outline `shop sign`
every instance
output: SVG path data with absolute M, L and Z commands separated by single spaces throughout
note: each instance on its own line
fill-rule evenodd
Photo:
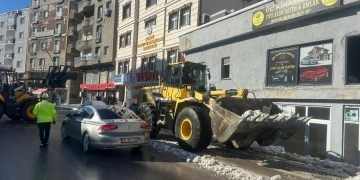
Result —
M 287 85 L 296 84 L 298 75 L 297 77 L 298 70 L 297 72 L 298 66 L 297 67 L 298 51 L 298 47 L 294 47 L 296 48 L 283 49 L 274 51 L 270 51 L 269 55 L 268 76 L 268 85 Z
M 116 84 L 120 84 L 125 83 L 130 81 L 130 74 L 118 74 L 116 75 L 115 75 L 114 79 L 114 83 Z
M 114 83 L 105 83 L 101 84 L 80 84 L 80 88 L 88 90 L 101 90 L 114 89 L 116 87 Z
M 153 81 L 158 80 L 158 73 L 159 75 L 158 71 L 154 71 L 156 72 L 145 72 L 137 73 L 136 76 L 137 77 L 137 81 Z
M 152 36 L 148 36 L 146 39 L 146 42 L 142 43 L 137 45 L 138 48 L 143 48 L 144 51 L 158 47 L 157 46 L 157 42 L 162 42 L 164 39 L 164 37 L 155 38 L 155 36 L 154 35 L 150 35 Z
M 270 6 L 254 12 L 252 18 L 252 29 L 255 29 L 274 24 L 292 19 L 310 14 L 328 9 L 340 6 L 340 0 L 286 0 L 281 2 L 280 2 Z

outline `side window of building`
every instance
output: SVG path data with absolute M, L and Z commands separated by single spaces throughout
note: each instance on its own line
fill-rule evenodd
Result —
M 333 49 L 332 42 L 326 42 L 322 43 L 315 43 L 311 45 L 303 45 L 274 50 L 269 51 L 268 61 L 267 80 L 267 84 L 268 86 L 313 85 L 330 85 L 332 82 L 332 69 Z
M 123 7 L 122 18 L 123 20 L 129 18 L 131 15 L 130 16 L 131 12 L 131 4 L 129 4 L 131 3 L 127 4 L 124 6 Z
M 360 56 L 358 47 L 360 47 L 360 36 L 352 36 L 354 37 L 349 37 L 347 42 L 347 46 L 346 73 L 346 84 L 359 84 L 360 82 L 360 72 L 358 68 L 360 65 L 360 60 L 359 62 Z
M 223 58 L 221 61 L 221 79 L 231 78 L 230 77 L 230 57 L 226 57 L 228 58 Z
M 5 23 L 6 22 L 2 21 L 0 23 L 0 27 L 3 28 Z
M 152 6 L 157 4 L 157 0 L 146 0 L 146 8 L 148 8 Z
M 179 29 L 178 28 L 178 12 L 175 12 L 169 15 L 169 30 Z

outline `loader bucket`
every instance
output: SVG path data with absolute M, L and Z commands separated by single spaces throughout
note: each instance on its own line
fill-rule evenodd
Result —
M 212 131 L 217 140 L 223 143 L 231 141 L 236 148 L 244 148 L 250 146 L 255 141 L 257 141 L 259 145 L 266 146 L 271 145 L 277 138 L 287 139 L 294 135 L 299 128 L 303 127 L 312 117 L 300 117 L 292 113 L 284 112 L 276 105 L 268 100 L 260 99 L 243 99 L 235 97 L 226 97 L 216 100 L 210 100 L 210 110 L 209 114 L 211 118 L 211 125 Z

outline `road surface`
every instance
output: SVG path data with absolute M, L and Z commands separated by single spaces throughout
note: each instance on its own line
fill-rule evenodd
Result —
M 0 152 L 0 180 L 78 180 L 104 180 L 119 179 L 123 180 L 127 179 L 152 180 L 169 180 L 186 179 L 190 180 L 219 179 L 223 179 L 212 174 L 208 171 L 203 170 L 193 164 L 180 161 L 172 156 L 160 153 L 150 148 L 145 148 L 142 152 L 136 153 L 128 149 L 117 151 L 98 151 L 89 155 L 83 153 L 81 149 L 81 144 L 73 140 L 62 142 L 60 134 L 60 122 L 54 126 L 52 126 L 50 140 L 48 149 L 40 149 L 39 146 L 38 130 L 36 124 L 26 124 L 20 121 L 16 122 L 7 122 L 5 115 L 0 122 L 0 143 L 1 147 Z

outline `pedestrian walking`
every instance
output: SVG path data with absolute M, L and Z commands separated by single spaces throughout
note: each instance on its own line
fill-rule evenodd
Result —
M 56 110 L 53 104 L 48 101 L 49 95 L 45 93 L 41 95 L 42 101 L 36 104 L 35 108 L 34 108 L 33 112 L 37 117 L 37 122 L 39 130 L 40 141 L 41 141 L 40 147 L 43 148 L 48 146 L 49 145 L 48 141 L 50 134 L 51 123 L 56 124 L 57 116 Z

